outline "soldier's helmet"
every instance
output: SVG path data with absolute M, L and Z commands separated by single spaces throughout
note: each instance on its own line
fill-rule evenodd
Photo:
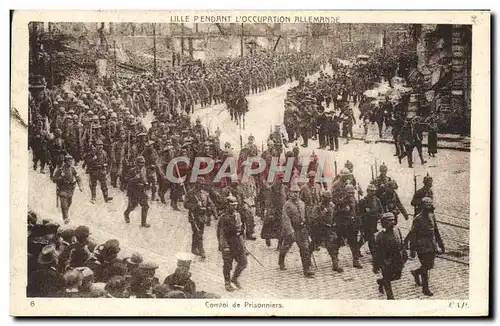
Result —
M 309 171 L 307 175 L 308 178 L 315 178 L 316 176 L 316 172 L 314 171 Z
M 271 139 L 270 138 L 267 142 L 267 144 L 268 146 L 273 145 L 274 145 L 274 141 Z
M 255 137 L 253 135 L 249 135 L 248 140 L 251 141 L 255 140 Z
M 381 218 L 381 221 L 388 220 L 386 219 L 391 219 L 395 220 L 395 217 L 393 213 L 389 212 L 385 213 L 384 213 Z
M 98 139 L 95 144 L 98 145 L 103 145 L 103 141 L 100 139 Z
M 300 192 L 300 188 L 298 184 L 295 183 L 291 185 L 290 190 L 292 192 Z
M 106 116 L 103 115 L 99 118 L 102 120 L 106 120 Z
M 328 200 L 332 199 L 332 193 L 329 191 L 324 191 L 321 195 L 321 196 L 324 200 Z
M 59 109 L 60 113 L 65 113 L 65 108 L 64 107 L 60 107 Z
M 291 151 L 287 151 L 285 155 L 285 157 L 293 157 L 294 155 L 295 154 Z
M 353 167 L 353 163 L 348 160 L 347 162 L 346 160 L 345 166 L 344 164 L 345 168 L 346 168 L 350 170 L 352 170 L 354 166 Z
M 65 161 L 70 160 L 74 159 L 73 158 L 70 154 L 66 154 L 64 157 L 64 159 Z
M 99 117 L 97 115 L 93 115 L 92 120 L 99 120 Z
M 68 119 L 72 120 L 73 118 L 73 116 L 71 115 L 69 115 L 65 118 Z
M 356 191 L 355 187 L 351 184 L 347 184 L 345 187 L 345 190 L 347 194 L 351 194 L 351 195 L 356 193 Z
M 427 175 L 423 178 L 423 183 L 426 184 L 430 183 L 434 180 L 433 179 L 431 176 Z
M 387 166 L 383 163 L 379 168 L 379 171 L 382 172 L 387 172 L 388 170 Z
M 117 118 L 117 113 L 116 112 L 112 112 L 111 114 L 111 118 Z
M 394 190 L 398 189 L 398 185 L 396 181 L 392 180 L 390 181 L 389 181 L 387 185 L 388 185 L 388 187 Z
M 351 173 L 348 168 L 343 168 L 340 172 L 340 176 L 346 177 L 351 175 Z
M 426 197 L 422 198 L 422 205 L 425 207 L 432 207 L 433 205 L 433 199 L 429 197 Z
M 87 113 L 88 116 L 93 116 L 93 111 L 89 110 Z
M 377 190 L 375 185 L 370 183 L 367 187 L 367 192 L 370 191 L 376 192 L 375 191 Z
M 238 203 L 236 197 L 235 197 L 231 194 L 227 197 L 226 198 L 227 202 L 231 205 L 237 205 Z
M 145 163 L 145 158 L 142 156 L 138 156 L 136 159 L 136 163 Z

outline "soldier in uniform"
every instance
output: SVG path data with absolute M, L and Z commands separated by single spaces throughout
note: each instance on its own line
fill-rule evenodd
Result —
M 40 162 L 40 173 L 44 174 L 45 165 L 46 165 L 48 157 L 48 141 L 49 141 L 47 133 L 43 129 L 43 123 L 40 121 L 35 129 L 32 133 L 33 136 L 31 137 L 30 146 L 32 148 L 33 160 L 33 168 L 35 171 L 37 170 L 38 162 Z
M 417 285 L 422 286 L 423 294 L 427 296 L 434 296 L 429 287 L 429 270 L 433 268 L 436 252 L 441 253 L 445 253 L 445 248 L 439 231 L 434 212 L 433 200 L 428 197 L 424 197 L 421 204 L 422 208 L 421 212 L 414 218 L 411 229 L 405 240 L 405 247 L 409 246 L 411 252 L 410 256 L 414 258 L 416 252 L 421 263 L 421 267 L 415 270 L 411 271 Z M 437 249 L 439 246 L 440 252 Z
M 72 156 L 68 154 L 64 157 L 64 164 L 54 172 L 53 180 L 57 185 L 57 191 L 56 195 L 59 197 L 62 215 L 64 223 L 67 224 L 69 221 L 69 209 L 72 203 L 72 199 L 75 187 L 75 183 L 78 184 L 78 189 L 82 192 L 80 177 L 79 177 L 75 168 L 72 164 Z
M 314 215 L 315 219 L 311 219 L 307 222 L 311 225 L 311 235 L 312 243 L 310 247 L 311 254 L 317 246 L 318 247 L 323 242 L 332 260 L 332 270 L 340 273 L 344 271 L 339 265 L 338 255 L 339 245 L 334 216 L 335 212 L 335 206 L 332 202 L 332 196 L 330 192 L 324 192 L 321 196 L 321 203 L 316 207 L 316 211 Z
M 422 210 L 422 200 L 425 196 L 434 200 L 432 187 L 433 183 L 433 178 L 428 175 L 423 178 L 423 187 L 417 190 L 414 195 L 412 199 L 411 204 L 414 208 L 415 210 L 415 215 L 419 214 Z
M 95 204 L 96 197 L 96 193 L 97 181 L 99 181 L 103 195 L 104 199 L 106 203 L 112 200 L 114 198 L 108 196 L 108 190 L 107 186 L 106 179 L 108 164 L 108 158 L 106 153 L 103 148 L 103 143 L 99 138 L 96 143 L 96 147 L 87 157 L 86 164 L 87 168 L 87 172 L 89 175 L 89 180 L 91 192 L 91 202 Z
M 148 198 L 146 192 L 148 185 L 147 178 L 147 174 L 145 166 L 145 158 L 139 155 L 136 159 L 136 166 L 129 170 L 129 175 L 127 184 L 127 188 L 128 204 L 126 209 L 124 213 L 125 222 L 130 224 L 129 214 L 138 206 L 136 205 L 141 205 L 141 227 L 149 228 L 150 224 L 147 223 L 147 215 L 149 208 L 148 202 Z
M 305 215 L 307 222 L 316 220 L 317 216 L 315 216 L 316 211 L 317 207 L 320 203 L 320 197 L 322 193 L 322 189 L 320 184 L 315 181 L 316 175 L 316 171 L 310 171 L 307 175 L 309 182 L 302 187 L 300 191 L 299 196 L 300 200 L 304 202 L 305 206 Z M 312 233 L 314 228 L 310 223 Z
M 381 201 L 384 212 L 391 212 L 394 214 L 396 221 L 396 225 L 398 221 L 398 216 L 400 212 L 404 217 L 407 221 L 410 218 L 406 210 L 402 204 L 396 191 L 398 188 L 396 181 L 392 180 L 388 182 L 385 191 L 380 197 L 380 201 Z
M 323 149 L 326 148 L 327 144 L 328 126 L 328 118 L 324 108 L 322 106 L 318 106 L 318 111 L 320 114 L 316 119 L 316 128 L 318 129 L 319 149 Z
M 315 273 L 311 269 L 311 256 L 309 240 L 309 232 L 305 216 L 305 203 L 299 199 L 300 187 L 295 184 L 290 187 L 290 199 L 283 205 L 282 222 L 282 228 L 283 244 L 280 250 L 278 263 L 281 270 L 286 270 L 285 263 L 285 258 L 293 243 L 296 242 L 299 248 L 302 264 L 304 276 L 308 278 L 313 278 Z
M 367 188 L 367 195 L 359 201 L 358 206 L 357 212 L 361 218 L 362 226 L 363 241 L 358 245 L 362 246 L 365 241 L 368 242 L 368 246 L 371 253 L 373 257 L 374 251 L 374 246 L 375 240 L 374 236 L 377 232 L 377 225 L 384 211 L 383 210 L 380 200 L 376 195 L 376 188 L 373 184 L 369 184 Z
M 154 145 L 154 141 L 150 141 L 146 143 L 146 148 L 144 149 L 143 156 L 145 158 L 146 162 L 147 176 L 148 182 L 150 186 L 151 192 L 151 200 L 154 201 L 156 200 L 157 183 L 156 178 L 158 155 L 153 145 Z
M 376 189 L 376 196 L 380 198 L 383 193 L 384 193 L 388 183 L 392 180 L 391 178 L 387 176 L 387 172 L 388 170 L 386 165 L 382 164 L 379 168 L 380 173 L 372 182 Z
M 178 204 L 179 201 L 182 200 L 182 196 L 186 193 L 186 190 L 183 182 L 179 183 L 175 182 L 171 184 L 170 197 L 171 206 L 173 210 L 179 211 Z M 174 164 L 173 174 L 175 178 L 185 178 L 188 176 L 190 168 L 190 164 L 184 161 L 181 161 Z M 186 149 L 181 149 L 181 156 L 187 156 L 187 152 Z
M 243 239 L 243 224 L 240 215 L 236 210 L 238 203 L 237 199 L 231 195 L 226 198 L 228 206 L 224 214 L 222 214 L 219 220 L 217 230 L 217 236 L 219 244 L 219 249 L 222 253 L 223 263 L 223 273 L 226 291 L 234 291 L 231 282 L 238 288 L 241 289 L 241 285 L 238 280 L 238 278 L 247 265 L 246 252 Z M 233 261 L 236 261 L 237 265 L 232 277 L 231 278 L 231 273 Z
M 281 220 L 283 207 L 288 198 L 288 187 L 283 182 L 284 173 L 280 171 L 276 173 L 276 179 L 269 190 L 269 209 L 265 215 L 261 233 L 261 238 L 266 240 L 266 244 L 269 248 L 271 245 L 271 239 L 278 239 L 278 250 L 280 249 L 282 242 L 281 232 L 282 224 Z
M 191 252 L 195 255 L 199 256 L 204 260 L 206 257 L 203 242 L 203 235 L 208 216 L 207 211 L 214 206 L 211 201 L 207 192 L 203 189 L 207 181 L 202 177 L 198 177 L 194 187 L 186 193 L 184 207 L 189 210 L 188 219 L 191 225 L 192 233 L 192 241 Z
M 49 142 L 50 164 L 49 168 L 50 172 L 50 176 L 52 179 L 55 169 L 61 166 L 63 162 L 66 151 L 66 147 L 65 142 L 62 138 L 61 131 L 60 129 L 54 129 L 54 138 Z
M 404 265 L 408 257 L 403 245 L 403 241 L 401 231 L 395 225 L 395 218 L 393 214 L 389 212 L 382 215 L 382 218 L 381 222 L 384 229 L 378 233 L 375 242 L 373 260 L 373 271 L 376 275 L 380 270 L 382 273 L 382 278 L 376 280 L 379 287 L 379 292 L 384 294 L 384 289 L 388 300 L 394 300 L 391 281 L 400 279 Z
M 118 179 L 122 180 L 121 179 L 123 171 L 123 162 L 125 158 L 125 153 L 127 142 L 125 133 L 120 133 L 120 139 L 115 140 L 111 145 L 110 160 L 111 167 L 110 172 L 111 185 L 116 189 L 117 185 Z

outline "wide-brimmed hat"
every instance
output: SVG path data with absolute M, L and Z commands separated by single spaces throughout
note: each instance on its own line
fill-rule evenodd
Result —
M 56 261 L 59 255 L 54 245 L 50 244 L 43 247 L 38 257 L 37 261 L 39 264 L 46 265 L 52 263 Z
M 133 256 L 124 259 L 125 262 L 131 265 L 138 265 L 142 263 L 143 261 L 143 257 L 139 253 L 135 253 L 131 255 Z

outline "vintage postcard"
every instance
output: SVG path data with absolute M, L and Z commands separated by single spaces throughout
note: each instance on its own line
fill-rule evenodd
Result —
M 12 20 L 10 280 L 11 315 L 18 316 L 482 316 L 489 315 L 490 45 L 490 11 L 14 11 Z

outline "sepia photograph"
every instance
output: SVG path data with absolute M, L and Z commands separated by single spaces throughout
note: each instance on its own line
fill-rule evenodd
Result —
M 23 71 L 13 79 L 11 93 L 20 100 L 11 106 L 11 138 L 16 133 L 20 143 L 11 140 L 11 173 L 25 174 L 18 187 L 24 190 L 10 206 L 18 206 L 19 215 L 11 213 L 11 233 L 21 245 L 10 246 L 18 265 L 10 266 L 24 315 L 45 307 L 43 299 L 103 299 L 103 306 L 117 298 L 139 301 L 145 310 L 152 302 L 188 302 L 204 315 L 241 314 L 237 307 L 252 315 L 282 314 L 294 315 L 286 301 L 337 300 L 367 300 L 368 304 L 389 300 L 408 301 L 403 314 L 411 313 L 412 306 L 427 302 L 429 314 L 468 314 L 466 309 L 445 312 L 432 310 L 432 302 L 447 308 L 472 307 L 473 282 L 480 277 L 484 298 L 488 300 L 488 251 L 473 257 L 473 245 L 488 249 L 489 221 L 489 191 L 472 193 L 480 179 L 470 177 L 473 167 L 489 180 L 489 104 L 476 105 L 475 97 L 489 98 L 489 88 L 476 85 L 489 81 L 489 37 L 484 38 L 487 53 L 475 47 L 478 19 L 489 33 L 489 12 L 463 12 L 465 19 L 415 22 L 426 13 L 420 12 L 411 22 L 372 17 L 367 22 L 347 20 L 342 12 L 318 12 L 271 12 L 169 13 L 158 19 L 130 19 L 109 15 L 66 21 L 62 14 L 41 19 L 26 14 L 16 25 L 26 39 L 13 38 L 13 43 L 23 42 L 22 52 L 12 52 L 12 65 L 23 55 Z M 80 310 L 60 305 L 59 312 L 70 315 Z M 487 313 L 487 301 L 477 302 L 475 309 Z

